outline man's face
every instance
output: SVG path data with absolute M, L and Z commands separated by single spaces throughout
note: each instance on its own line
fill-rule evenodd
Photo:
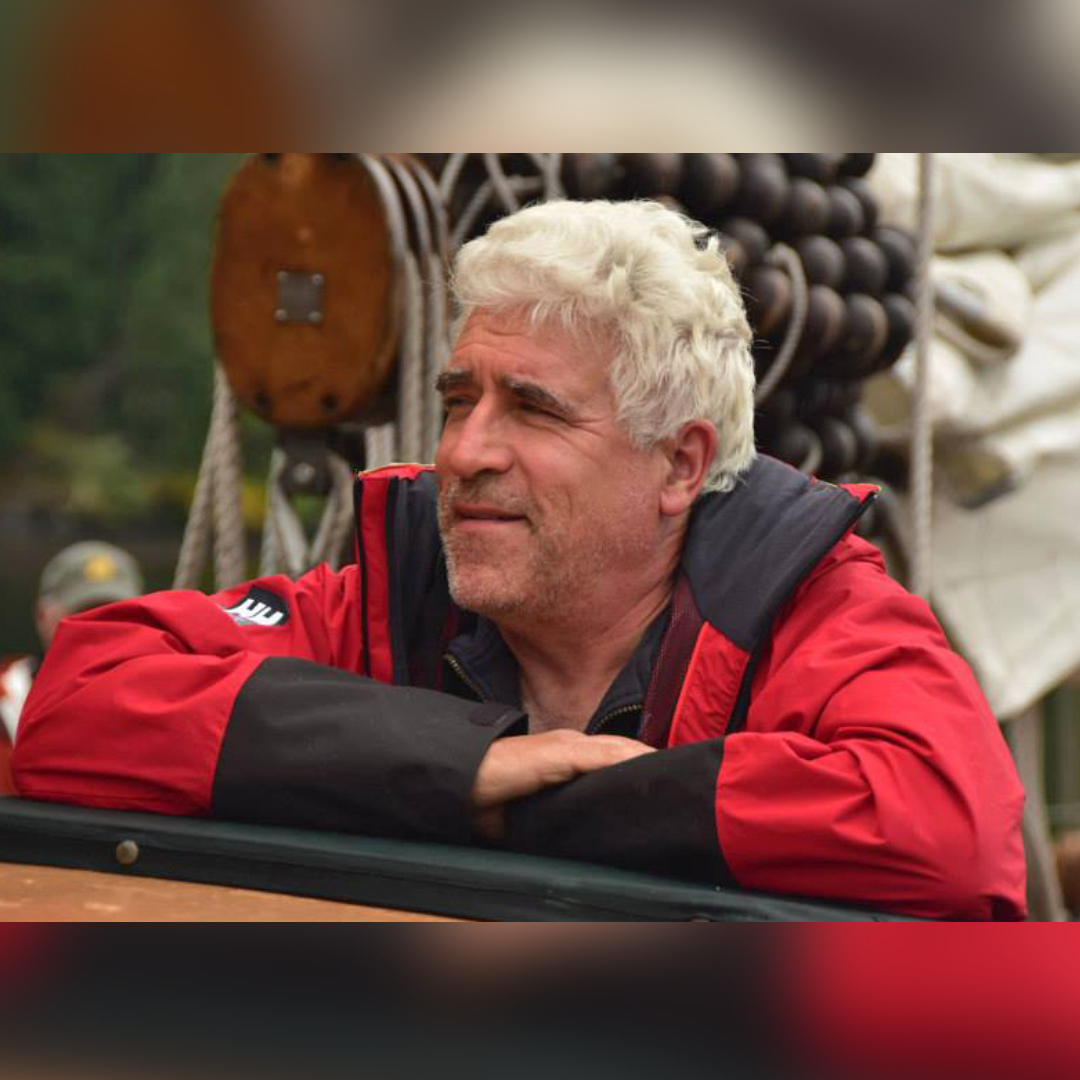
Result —
M 515 320 L 479 312 L 469 322 L 439 383 L 448 417 L 435 460 L 439 485 L 439 522 L 447 554 L 452 593 L 459 606 L 487 616 L 545 619 L 570 616 L 594 603 L 599 584 L 642 568 L 657 553 L 660 526 L 659 493 L 664 473 L 662 452 L 636 450 L 616 420 L 616 404 L 607 376 L 607 358 L 557 332 L 536 332 Z

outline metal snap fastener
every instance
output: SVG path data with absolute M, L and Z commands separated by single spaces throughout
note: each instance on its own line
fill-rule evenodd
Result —
M 115 853 L 116 860 L 121 866 L 128 867 L 134 866 L 137 862 L 140 856 L 140 851 L 137 843 L 130 840 L 125 840 L 118 844 Z

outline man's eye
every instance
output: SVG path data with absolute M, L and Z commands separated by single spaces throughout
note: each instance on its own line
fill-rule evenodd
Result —
M 550 410 L 538 405 L 530 403 L 521 403 L 519 407 L 524 412 L 534 415 L 552 419 L 560 418 Z
M 454 411 L 467 406 L 471 404 L 470 399 L 462 397 L 448 397 L 443 399 L 443 409 L 448 412 Z

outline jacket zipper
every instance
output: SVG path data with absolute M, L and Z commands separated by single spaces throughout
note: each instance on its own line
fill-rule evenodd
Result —
M 445 653 L 444 659 L 463 683 L 472 691 L 481 702 L 486 702 L 490 700 L 477 684 L 465 671 L 462 666 L 450 653 Z M 590 724 L 587 730 L 588 734 L 599 734 L 607 724 L 621 716 L 641 711 L 641 705 L 629 705 L 612 711 L 604 715 L 599 721 Z
M 601 733 L 606 725 L 621 716 L 628 715 L 642 710 L 642 704 L 621 707 L 606 714 L 597 721 L 590 724 L 586 730 L 586 734 L 597 734 Z
M 444 659 L 460 679 L 477 697 L 480 702 L 487 702 L 491 699 L 481 690 L 474 680 L 469 677 L 459 663 L 450 653 L 445 653 Z

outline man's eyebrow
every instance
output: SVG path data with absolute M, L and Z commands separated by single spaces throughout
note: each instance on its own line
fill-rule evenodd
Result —
M 577 410 L 572 404 L 550 390 L 538 384 L 531 382 L 510 377 L 500 379 L 501 384 L 511 393 L 521 400 L 533 405 L 556 412 L 568 418 L 572 418 L 577 415 Z
M 476 382 L 473 373 L 467 370 L 457 369 L 443 372 L 437 378 L 435 382 L 435 390 L 440 394 L 444 395 L 451 391 L 473 386 Z
M 578 411 L 571 403 L 542 385 L 527 380 L 504 376 L 499 379 L 500 386 L 520 400 L 532 405 L 558 413 L 568 418 L 576 417 Z M 443 372 L 436 380 L 435 389 L 439 394 L 444 395 L 455 391 L 474 387 L 477 383 L 474 375 L 470 370 L 456 369 Z

